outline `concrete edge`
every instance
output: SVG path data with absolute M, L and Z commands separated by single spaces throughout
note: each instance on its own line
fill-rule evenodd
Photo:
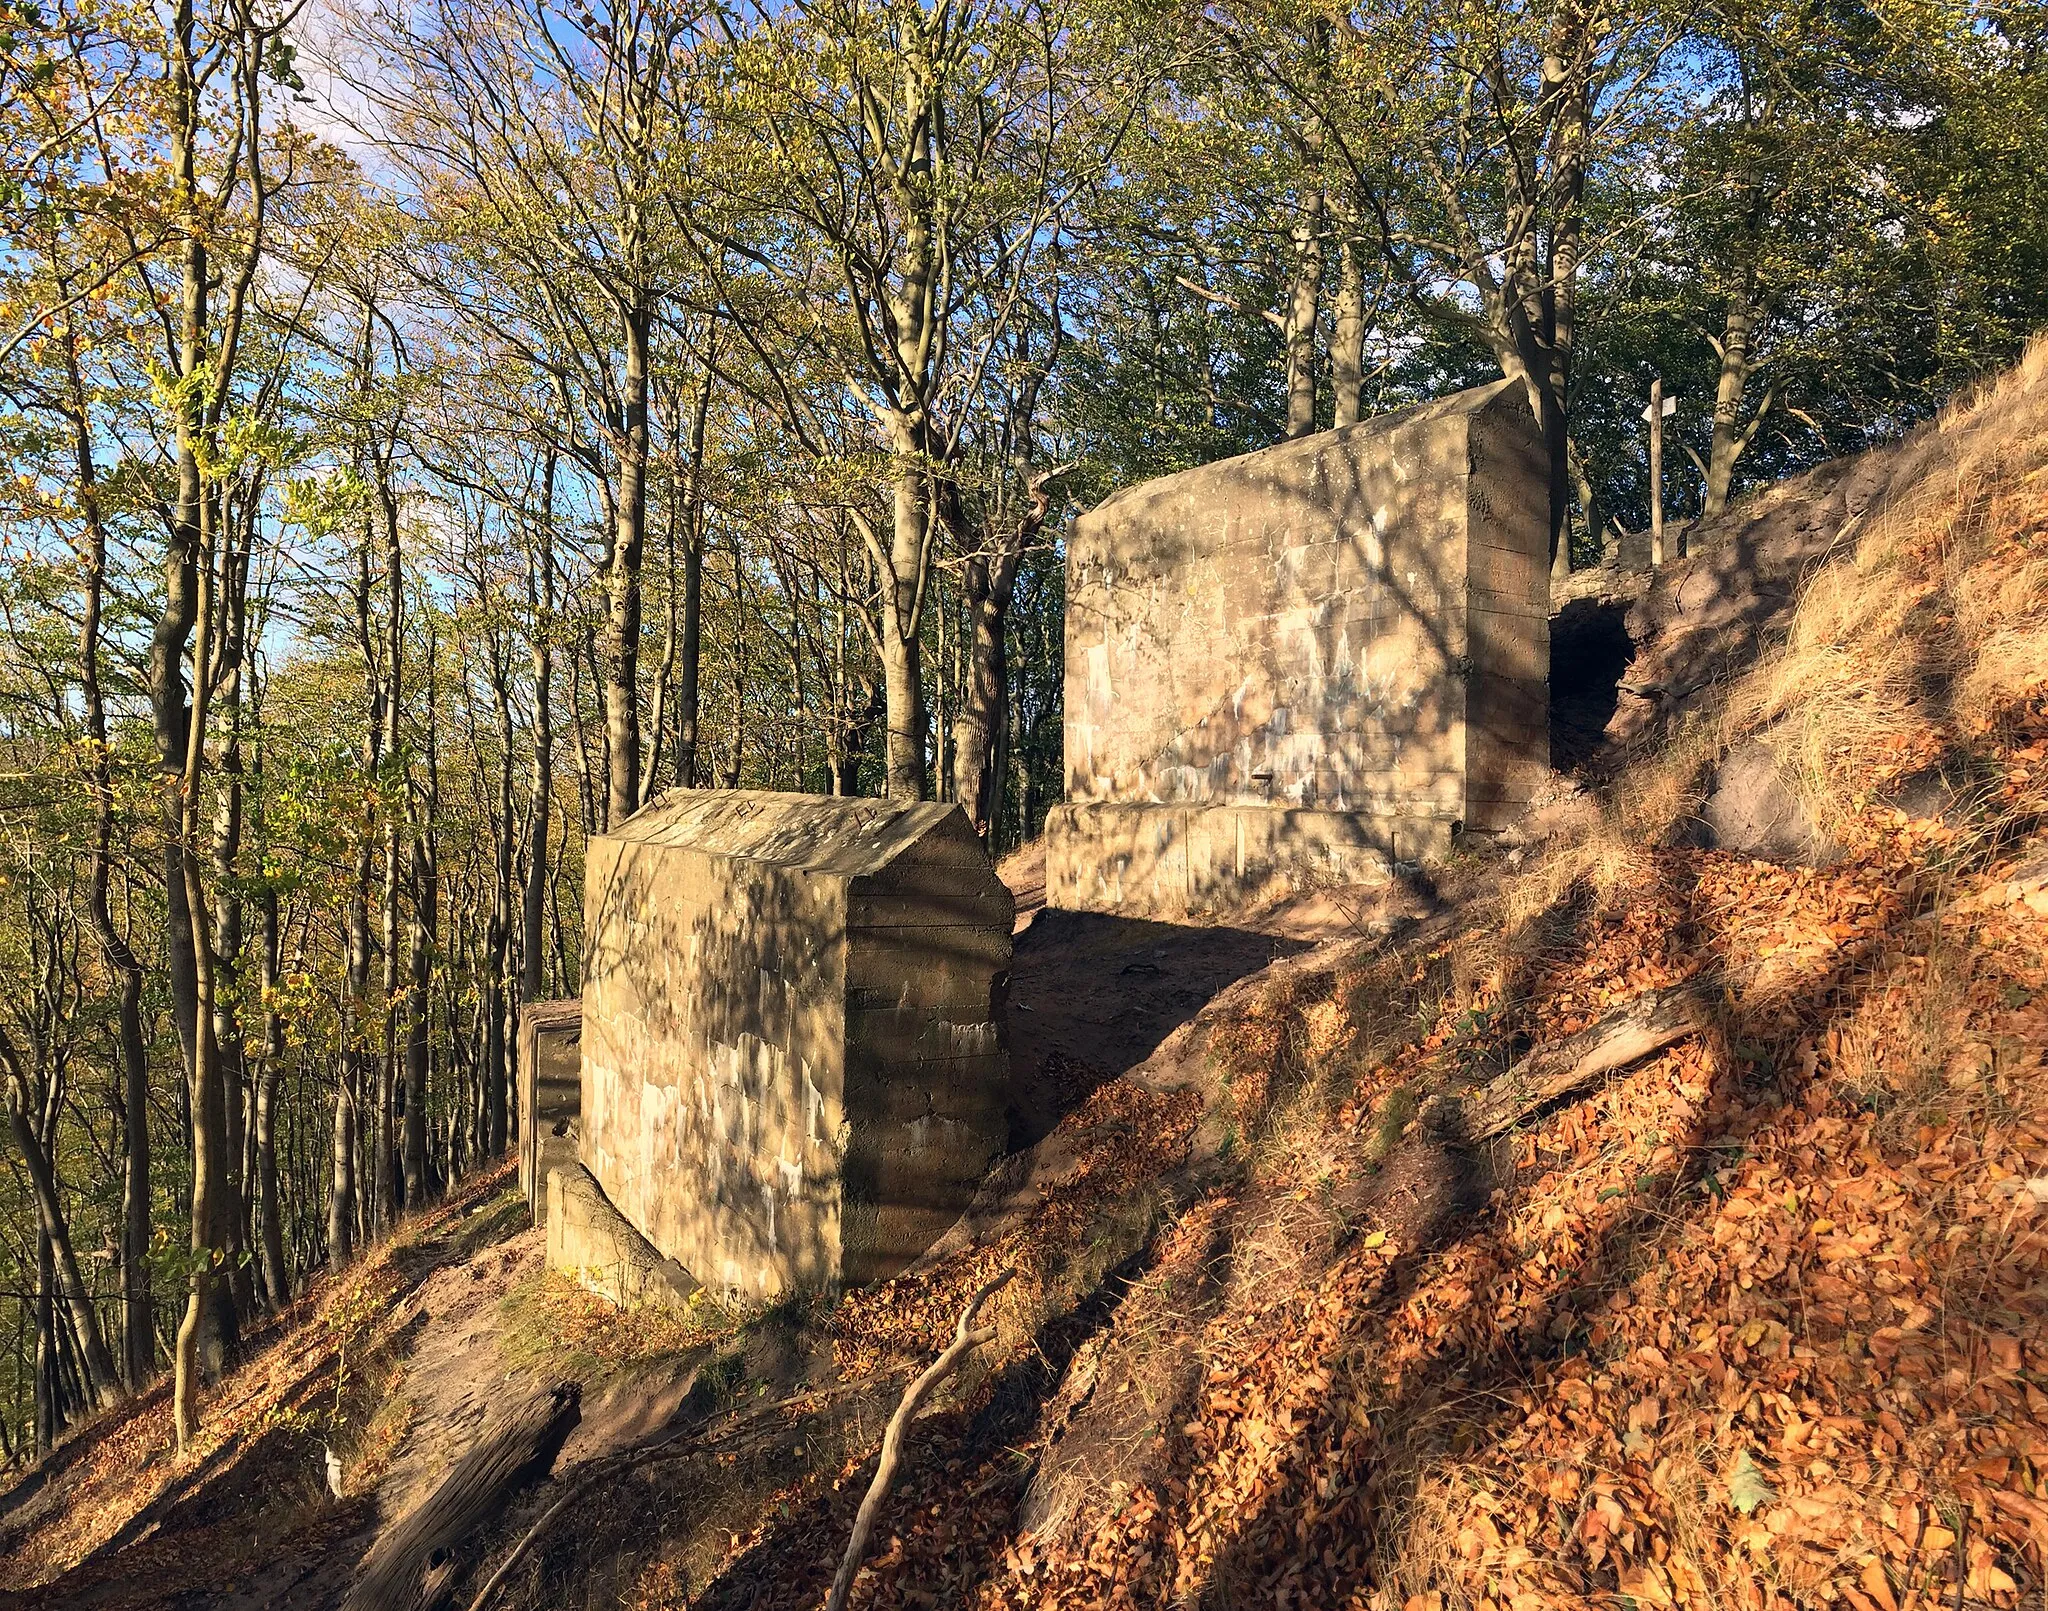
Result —
M 610 1202 L 600 1184 L 581 1163 L 551 1168 L 547 1178 L 546 1266 L 620 1307 L 630 1309 L 649 1302 L 682 1309 L 700 1285 L 680 1263 L 661 1254 Z

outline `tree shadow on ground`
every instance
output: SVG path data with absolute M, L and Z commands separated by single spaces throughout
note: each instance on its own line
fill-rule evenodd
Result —
M 1016 936 L 1009 995 L 1009 1041 L 1012 1087 L 1010 1151 L 1022 1151 L 1047 1135 L 1097 1088 L 1138 1065 L 1229 985 L 1279 959 L 1305 950 L 1308 944 L 1235 928 L 1181 925 L 1045 908 Z
M 1515 1180 L 1503 1169 L 1506 1196 L 1476 1218 L 1440 1224 L 1418 1247 L 1397 1259 L 1376 1299 L 1350 1316 L 1328 1358 L 1341 1363 L 1290 1441 L 1263 1502 L 1225 1518 L 1227 1537 L 1193 1592 L 1174 1601 L 1214 1611 L 1240 1605 L 1346 1604 L 1345 1594 L 1378 1587 L 1378 1570 L 1402 1542 L 1391 1530 L 1407 1525 L 1432 1459 L 1452 1455 L 1469 1458 L 1523 1426 L 1527 1411 L 1514 1395 L 1535 1376 L 1577 1354 L 1591 1354 L 1595 1325 L 1610 1295 L 1654 1267 L 1657 1243 L 1677 1218 L 1716 1211 L 1708 1196 L 1708 1176 L 1740 1156 L 1748 1137 L 1804 1101 L 1811 1077 L 1795 1067 L 1795 1045 L 1828 1031 L 1854 1002 L 1847 985 L 1880 936 L 1790 997 L 1722 1003 L 1707 1038 L 1718 1074 L 1687 1131 L 1660 1138 L 1678 1153 L 1675 1171 L 1657 1180 L 1646 1177 L 1626 1207 L 1570 1266 L 1554 1265 L 1546 1282 L 1529 1266 L 1513 1272 L 1526 1289 L 1542 1281 L 1541 1295 L 1476 1348 L 1450 1324 L 1440 1334 L 1443 1346 L 1403 1365 L 1394 1396 L 1366 1404 L 1370 1427 L 1364 1452 L 1340 1453 L 1354 1438 L 1358 1403 L 1341 1389 L 1373 1382 L 1375 1345 L 1439 1258 L 1463 1242 L 1482 1239 L 1515 1193 Z M 1750 1296 L 1757 1314 L 1787 1324 L 1788 1348 L 1800 1337 L 1798 1306 L 1766 1295 L 1761 1284 Z M 1359 1485 L 1347 1504 L 1303 1504 L 1319 1481 L 1343 1483 L 1356 1475 Z M 1552 1166 L 1539 1159 L 1511 1173 L 1532 1182 Z M 1614 1585 L 1586 1580 L 1578 1588 L 1589 1596 Z M 1581 1488 L 1567 1504 L 1583 1511 L 1591 1497 Z M 1488 1292 L 1469 1292 L 1467 1304 L 1485 1304 Z

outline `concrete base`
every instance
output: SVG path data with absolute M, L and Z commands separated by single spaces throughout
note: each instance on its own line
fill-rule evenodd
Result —
M 1221 914 L 1318 887 L 1383 883 L 1392 877 L 1393 864 L 1439 862 L 1450 850 L 1453 825 L 1449 820 L 1275 807 L 1100 803 L 1069 803 L 1054 807 L 1046 822 L 1046 901 L 1052 907 L 1172 921 Z
M 681 1307 L 699 1284 L 676 1260 L 665 1258 L 614 1208 L 593 1176 L 578 1162 L 551 1169 L 546 1178 L 546 1267 L 572 1277 L 585 1287 L 625 1309 L 652 1302 Z

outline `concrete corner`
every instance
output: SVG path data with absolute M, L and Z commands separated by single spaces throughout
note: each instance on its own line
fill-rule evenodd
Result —
M 583 1165 L 573 1162 L 550 1169 L 545 1181 L 546 1265 L 624 1308 L 651 1302 L 682 1307 L 699 1284 L 676 1260 L 662 1256 L 615 1208 Z

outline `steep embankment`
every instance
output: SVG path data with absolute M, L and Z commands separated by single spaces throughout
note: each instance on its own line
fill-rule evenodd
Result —
M 0 1583 L 13 1591 L 56 1580 L 49 1592 L 8 1603 L 114 1607 L 175 1603 L 243 1604 L 291 1603 L 323 1582 L 339 1584 L 375 1526 L 374 1492 L 413 1425 L 416 1397 L 400 1390 L 413 1344 L 438 1320 L 460 1318 L 431 1295 L 444 1272 L 457 1271 L 470 1303 L 501 1293 L 511 1270 L 537 1253 L 531 1233 L 516 1238 L 524 1206 L 506 1192 L 510 1170 L 479 1178 L 447 1205 L 414 1221 L 338 1281 L 325 1279 L 263 1331 L 245 1339 L 248 1361 L 201 1396 L 201 1436 L 186 1460 L 176 1456 L 167 1382 L 90 1424 L 0 1497 Z M 328 1478 L 328 1451 L 337 1461 L 337 1477 Z
M 1443 911 L 1397 944 L 1334 942 L 1228 991 L 1140 1070 L 1095 1092 L 1072 1134 L 1106 1138 L 1039 1198 L 1021 1189 L 976 1245 L 843 1306 L 835 1324 L 845 1364 L 933 1349 L 962 1298 L 998 1267 L 1024 1271 L 987 1376 L 924 1430 L 926 1457 L 896 1499 L 857 1604 L 1560 1606 L 1625 1595 L 1635 1604 L 2013 1604 L 2042 1591 L 2048 1512 L 2035 1493 L 2048 1445 L 2041 1277 L 2048 1178 L 2048 862 L 2037 839 L 2048 798 L 2048 351 L 1904 446 L 1767 496 L 1728 521 L 1630 611 L 1641 641 L 1586 800 L 1552 812 L 1555 836 L 1450 870 Z M 1417 1117 L 1433 1093 L 1467 1090 L 1651 991 L 1683 986 L 1702 1004 L 1699 1030 L 1480 1146 Z M 787 1492 L 695 1604 L 814 1604 L 864 1475 Z M 1702 841 L 1759 826 L 1727 800 L 1740 775 L 1774 833 L 1797 811 L 1800 861 L 1780 865 Z M 685 1604 L 687 1585 L 658 1565 L 642 1581 L 647 1603 Z M 1080 1300 L 1081 1247 L 1112 1275 Z
M 324 1499 L 310 1431 L 236 1431 L 243 1403 L 284 1425 L 335 1391 L 344 1351 L 318 1338 L 375 1312 L 385 1419 L 355 1411 L 349 1494 L 383 1479 L 386 1519 L 483 1419 L 464 1380 L 619 1382 L 607 1424 L 464 1556 L 457 1604 L 545 1508 L 574 1496 L 497 1591 L 519 1606 L 816 1607 L 839 1559 L 888 1408 L 982 1282 L 1007 1269 L 995 1339 L 922 1420 L 852 1600 L 856 1606 L 1279 1606 L 2018 1605 L 2048 1581 L 2048 1348 L 2042 1341 L 2048 1190 L 2048 349 L 1899 448 L 1820 470 L 1735 510 L 1651 587 L 1596 578 L 1560 640 L 1606 643 L 1560 691 L 1560 750 L 1581 772 L 1514 842 L 1465 854 L 1426 888 L 1324 893 L 1279 920 L 1297 939 L 1036 914 L 1018 938 L 1019 1143 L 967 1219 L 912 1272 L 837 1305 L 675 1324 L 609 1316 L 518 1268 L 518 1239 L 480 1255 L 459 1241 L 475 1203 L 438 1215 L 303 1315 L 210 1408 L 229 1448 L 172 1473 L 160 1403 L 73 1444 L 37 1497 L 15 1504 L 3 1570 L 54 1572 L 88 1545 L 129 1541 L 46 1591 L 66 1604 L 204 1603 L 229 1577 L 190 1558 L 273 1560 L 239 1603 L 330 1604 L 375 1526 L 367 1499 Z M 1639 1011 L 1657 1002 L 1676 1038 L 1546 1101 L 1508 1071 Z M 596 1455 L 681 1430 L 630 1468 Z M 114 1472 L 144 1451 L 157 1461 L 129 1492 Z M 229 1509 L 260 1478 L 270 1500 Z

